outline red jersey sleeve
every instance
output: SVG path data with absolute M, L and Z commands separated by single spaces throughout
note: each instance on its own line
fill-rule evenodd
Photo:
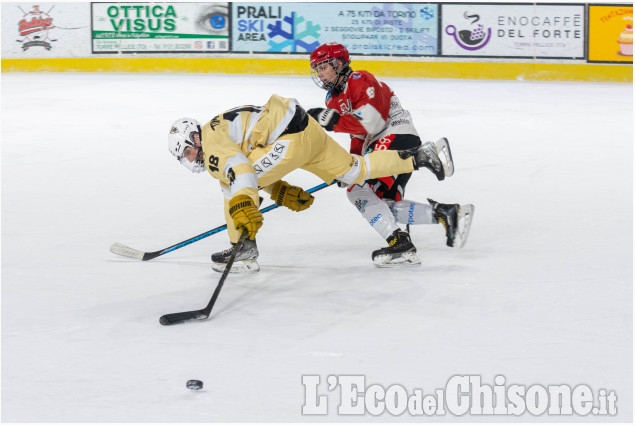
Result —
M 350 152 L 350 153 L 360 155 L 362 155 L 362 150 L 364 142 L 364 140 L 358 137 L 351 137 Z

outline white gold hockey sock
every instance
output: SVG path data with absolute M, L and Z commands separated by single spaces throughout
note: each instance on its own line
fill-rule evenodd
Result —
M 413 225 L 414 224 L 437 224 L 437 221 L 434 217 L 434 208 L 428 203 L 422 203 L 406 200 L 395 202 L 396 201 L 385 200 L 384 202 L 388 205 L 397 223 Z
M 358 210 L 366 220 L 382 237 L 385 240 L 392 235 L 394 231 L 399 229 L 393 213 L 387 204 L 378 198 L 376 194 L 367 186 L 354 185 L 347 193 L 349 200 Z

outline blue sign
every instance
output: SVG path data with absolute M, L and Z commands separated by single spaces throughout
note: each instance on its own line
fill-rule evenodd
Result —
M 438 4 L 424 3 L 269 3 L 265 6 L 261 3 L 232 3 L 232 50 L 238 52 L 276 53 L 280 52 L 301 53 L 309 53 L 321 44 L 332 41 L 341 43 L 353 54 L 388 54 L 429 56 L 438 55 Z

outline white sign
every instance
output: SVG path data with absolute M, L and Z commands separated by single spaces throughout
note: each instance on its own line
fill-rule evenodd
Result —
M 90 55 L 90 2 L 57 3 L 2 2 L 1 7 L 2 23 L 1 27 L 2 47 L 2 58 L 12 59 L 31 58 L 61 58 L 86 57 Z
M 584 26 L 585 18 L 584 5 L 515 5 L 443 4 L 441 14 L 442 56 L 511 57 L 579 59 L 584 59 Z
M 115 53 L 126 52 L 130 53 L 199 52 L 229 51 L 229 20 L 227 3 L 174 3 L 92 3 L 92 41 L 94 53 Z

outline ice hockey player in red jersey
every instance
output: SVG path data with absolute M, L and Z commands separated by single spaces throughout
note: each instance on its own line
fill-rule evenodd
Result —
M 375 78 L 370 72 L 351 70 L 349 53 L 343 45 L 334 42 L 321 45 L 310 54 L 311 76 L 316 84 L 327 91 L 325 108 L 314 108 L 307 111 L 328 131 L 349 133 L 351 137 L 350 153 L 362 155 L 381 150 L 404 150 L 420 146 L 421 142 L 409 112 L 402 107 L 399 100 L 389 86 Z M 420 261 L 408 232 L 402 230 L 397 224 L 443 224 L 446 232 L 446 244 L 451 247 L 462 247 L 466 242 L 474 209 L 473 205 L 445 204 L 428 199 L 429 203 L 420 203 L 404 199 L 404 190 L 412 173 L 405 173 L 383 178 L 368 180 L 361 184 L 352 185 L 347 188 L 348 197 L 373 228 L 388 242 L 388 246 L 372 252 L 373 262 L 380 267 L 403 265 L 419 265 Z M 452 175 L 454 168 L 449 142 L 444 137 L 433 143 L 427 142 L 422 146 L 443 165 L 442 169 L 430 169 L 440 181 Z

